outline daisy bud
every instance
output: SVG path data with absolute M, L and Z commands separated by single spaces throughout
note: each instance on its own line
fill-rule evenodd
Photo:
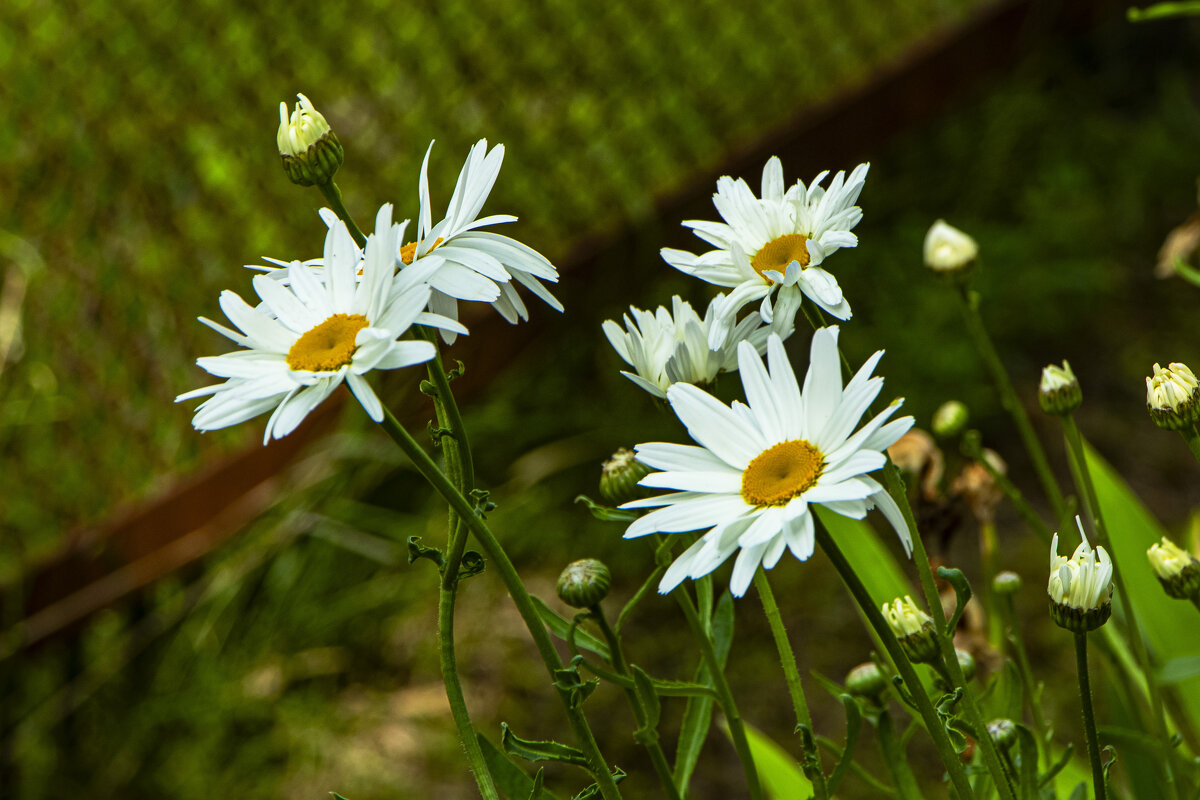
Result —
M 1006 718 L 997 718 L 986 724 L 987 732 L 1001 750 L 1010 750 L 1017 742 L 1018 733 L 1016 724 L 1013 720 Z
M 561 573 L 556 586 L 557 595 L 564 603 L 577 608 L 590 608 L 598 604 L 607 596 L 611 583 L 611 573 L 607 566 L 597 559 L 582 559 L 571 563 Z
M 927 232 L 924 242 L 924 259 L 927 267 L 942 277 L 960 279 L 966 276 L 975 262 L 978 255 L 978 246 L 973 238 L 942 220 L 937 220 Z
M 905 653 L 913 663 L 930 663 L 937 660 L 939 651 L 936 634 L 932 618 L 915 604 L 909 595 L 882 605 L 883 614 Z
M 323 185 L 329 183 L 343 162 L 344 151 L 337 137 L 322 114 L 317 111 L 305 95 L 298 94 L 299 101 L 288 120 L 287 103 L 280 102 L 280 124 L 277 136 L 277 143 L 284 169 L 291 181 L 299 186 Z
M 962 402 L 955 400 L 944 402 L 935 412 L 932 419 L 932 432 L 939 438 L 950 438 L 958 435 L 965 429 L 969 419 L 969 413 L 967 407 Z
M 1146 378 L 1147 394 L 1147 407 L 1156 424 L 1167 430 L 1179 430 L 1195 423 L 1200 416 L 1200 383 L 1190 369 L 1182 363 L 1173 362 L 1164 370 L 1155 362 L 1152 376 Z
M 1008 570 L 997 573 L 993 579 L 993 590 L 997 595 L 1006 596 L 1014 595 L 1020 590 L 1022 583 L 1022 578 L 1016 573 Z
M 1178 599 L 1191 599 L 1200 596 L 1200 562 L 1189 553 L 1163 537 L 1161 542 L 1151 546 L 1147 552 L 1148 559 L 1159 581 L 1168 595 Z
M 621 447 L 611 458 L 603 463 L 599 488 L 601 496 L 609 503 L 614 506 L 648 496 L 649 491 L 637 484 L 641 479 L 651 472 L 650 468 L 636 460 L 634 451 Z
M 1057 554 L 1058 534 L 1054 534 L 1052 541 L 1048 589 L 1051 617 L 1059 626 L 1077 633 L 1081 633 L 1096 629 L 1105 623 L 1111 614 L 1112 584 L 1113 567 L 1110 557 L 1103 547 L 1091 548 L 1078 515 L 1076 519 L 1082 540 L 1070 559 Z
M 1039 385 L 1039 402 L 1044 412 L 1051 415 L 1060 416 L 1068 415 L 1080 406 L 1082 399 L 1081 387 L 1068 362 L 1064 359 L 1062 368 L 1052 364 L 1044 367 Z
M 845 679 L 845 685 L 848 692 L 852 696 L 864 698 L 876 703 L 889 686 L 889 682 L 886 676 L 874 662 L 866 662 L 855 667 L 848 673 Z

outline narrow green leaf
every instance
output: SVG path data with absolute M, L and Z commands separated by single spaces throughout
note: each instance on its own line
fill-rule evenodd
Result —
M 1072 792 L 1068 800 L 1087 800 L 1087 784 L 1081 781 Z
M 876 727 L 876 734 L 887 767 L 891 774 L 899 795 L 904 800 L 923 800 L 923 796 L 909 765 L 904 745 L 896 735 L 890 715 L 886 709 L 880 712 Z
M 1164 664 L 1159 671 L 1159 683 L 1166 685 L 1173 684 L 1200 675 L 1200 656 L 1187 656 L 1173 659 Z
M 647 713 L 647 718 L 645 726 L 646 730 L 653 730 L 657 728 L 661 715 L 661 704 L 653 682 L 649 675 L 640 666 L 632 665 L 631 669 L 633 674 L 635 689 Z
M 535 783 L 520 767 L 513 762 L 483 734 L 476 732 L 476 737 L 481 747 L 485 761 L 499 790 L 508 798 L 530 798 L 530 800 L 560 800 L 558 796 L 543 787 L 537 795 L 533 794 Z
M 530 596 L 539 615 L 547 626 L 551 633 L 560 639 L 566 641 L 572 625 L 571 621 L 563 617 L 556 612 L 537 596 Z M 597 654 L 606 660 L 610 660 L 610 654 L 607 644 L 598 637 L 582 629 L 574 631 L 574 642 L 581 648 Z
M 501 742 L 504 752 L 509 755 L 514 755 L 533 762 L 550 760 L 570 764 L 587 769 L 589 765 L 584 753 L 577 748 L 550 740 L 541 741 L 524 739 L 516 735 L 507 724 L 502 722 L 502 737 Z
M 538 800 L 538 799 L 542 793 L 544 781 L 544 768 L 539 768 L 534 778 L 532 788 L 529 794 L 528 800 Z
M 685 709 L 676 751 L 674 770 L 674 779 L 677 786 L 686 791 L 711 725 L 715 699 L 711 696 L 690 697 Z M 734 609 L 732 597 L 726 590 L 718 601 L 712 624 L 714 635 L 715 650 L 719 663 L 724 667 L 732 643 L 734 624 Z M 712 678 L 702 663 L 697 669 L 694 684 L 712 687 Z
M 800 765 L 789 753 L 760 731 L 747 723 L 745 729 L 750 749 L 761 780 L 768 796 L 774 800 L 804 800 L 813 796 L 813 785 L 804 774 Z
M 585 504 L 593 517 L 601 521 L 610 522 L 631 522 L 637 519 L 639 515 L 636 511 L 616 508 L 603 505 L 595 502 L 585 495 L 581 494 L 575 498 L 575 502 Z
M 601 796 L 600 788 L 598 784 L 593 783 L 582 791 L 572 797 L 572 800 L 588 800 Z M 613 767 L 612 774 L 615 782 L 619 783 L 626 777 L 626 773 L 619 767 Z
M 1018 742 L 1017 747 L 1020 762 L 1019 767 L 1018 782 L 1022 800 L 1037 800 L 1039 796 L 1038 783 L 1038 746 L 1037 739 L 1029 728 L 1018 722 L 1017 727 Z
M 853 760 L 854 750 L 860 733 L 862 719 L 861 710 L 856 700 L 848 694 L 842 694 L 839 698 L 843 705 L 846 716 L 846 736 L 842 755 L 831 774 L 827 782 L 829 796 L 834 796 L 840 783 Z
M 903 569 L 869 524 L 862 520 L 851 519 L 816 505 L 815 510 L 820 521 L 836 540 L 843 553 L 868 590 L 877 606 L 913 592 L 905 571 L 910 565 L 906 562 Z
M 936 575 L 951 584 L 956 594 L 956 608 L 948 624 L 948 631 L 955 631 L 962 615 L 965 611 L 966 606 L 972 595 L 972 591 L 964 573 L 958 568 L 938 567 Z

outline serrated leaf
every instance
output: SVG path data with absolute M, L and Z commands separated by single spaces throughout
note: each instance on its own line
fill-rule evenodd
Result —
M 531 599 L 539 615 L 552 634 L 562 640 L 566 641 L 573 623 L 558 614 L 536 595 L 532 595 Z M 574 641 L 581 648 L 597 654 L 607 661 L 611 660 L 608 645 L 602 640 L 584 630 L 577 629 L 574 635 Z
M 476 732 L 476 737 L 481 747 L 485 761 L 498 789 L 508 798 L 523 798 L 527 797 L 531 800 L 561 800 L 558 796 L 543 787 L 537 795 L 532 794 L 535 783 L 520 767 L 513 762 L 483 734 Z
M 748 742 L 757 771 L 768 796 L 776 800 L 804 800 L 813 796 L 813 785 L 804 774 L 801 765 L 783 748 L 756 728 L 747 724 L 745 730 Z
M 589 764 L 583 752 L 577 748 L 550 740 L 528 740 L 517 736 L 506 723 L 502 722 L 502 748 L 506 754 L 534 762 L 543 761 L 553 761 L 570 764 L 587 769 Z
M 648 731 L 656 729 L 661 716 L 661 704 L 654 684 L 650 676 L 640 667 L 632 664 L 631 669 L 633 675 L 635 690 L 646 712 L 647 716 L 645 727 Z
M 689 697 L 684 714 L 677 746 L 674 768 L 674 782 L 685 793 L 711 726 L 714 698 L 705 696 Z M 724 667 L 731 647 L 734 629 L 734 609 L 732 596 L 726 590 L 717 604 L 712 623 L 716 656 L 719 664 Z M 694 683 L 712 687 L 712 678 L 702 662 L 697 669 Z
M 856 700 L 848 694 L 841 694 L 839 698 L 843 705 L 846 716 L 846 735 L 842 755 L 828 779 L 827 786 L 829 796 L 834 796 L 838 787 L 853 759 L 854 750 L 861 730 L 862 717 L 860 708 Z
M 571 800 L 590 800 L 590 798 L 601 797 L 600 786 L 594 783 L 579 793 L 573 796 Z M 613 767 L 611 773 L 615 782 L 619 783 L 626 777 L 626 773 L 619 767 Z
M 597 503 L 585 495 L 581 494 L 575 498 L 575 503 L 583 503 L 588 509 L 594 518 L 606 522 L 632 522 L 639 518 L 639 514 L 635 511 L 616 508 L 607 506 Z
M 956 597 L 956 608 L 948 624 L 947 631 L 955 631 L 968 602 L 972 595 L 972 591 L 964 573 L 960 569 L 938 566 L 937 575 L 951 584 L 955 591 Z

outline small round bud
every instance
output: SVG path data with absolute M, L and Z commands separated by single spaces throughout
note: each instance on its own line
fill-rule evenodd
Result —
M 1077 515 L 1076 520 L 1082 540 L 1070 559 L 1057 554 L 1058 534 L 1054 534 L 1051 547 L 1050 574 L 1047 590 L 1049 595 L 1051 617 L 1059 626 L 1077 633 L 1081 633 L 1096 629 L 1105 623 L 1111 615 L 1113 565 L 1107 552 L 1101 547 L 1091 548 Z
M 975 263 L 979 252 L 978 246 L 973 238 L 942 220 L 937 220 L 927 232 L 924 242 L 924 259 L 927 267 L 941 277 L 957 281 L 966 277 Z
M 582 559 L 571 563 L 561 573 L 556 586 L 558 596 L 564 603 L 577 608 L 589 608 L 598 604 L 606 597 L 611 585 L 611 572 L 605 564 L 595 559 Z
M 344 153 L 342 146 L 326 120 L 303 94 L 298 94 L 298 102 L 289 120 L 286 103 L 280 103 L 280 124 L 277 135 L 277 144 L 285 172 L 293 183 L 303 186 L 328 184 L 343 163 Z
M 882 612 L 905 653 L 913 663 L 932 663 L 937 659 L 939 651 L 936 631 L 931 617 L 914 603 L 909 595 L 882 605 Z
M 963 674 L 966 681 L 971 681 L 974 677 L 976 673 L 976 662 L 973 656 L 968 651 L 960 649 L 955 650 L 956 657 Z
M 1051 415 L 1066 416 L 1079 407 L 1082 401 L 1082 391 L 1078 380 L 1065 359 L 1061 368 L 1052 364 L 1043 368 L 1039 385 L 1039 402 L 1044 412 Z
M 1156 424 L 1165 429 L 1172 430 L 1183 429 L 1197 422 L 1200 417 L 1200 383 L 1190 369 L 1182 363 L 1173 362 L 1164 370 L 1156 362 L 1153 366 L 1153 375 L 1146 378 L 1147 394 L 1147 408 Z
M 614 506 L 647 496 L 649 492 L 646 488 L 638 485 L 638 481 L 651 472 L 650 468 L 636 460 L 634 451 L 621 447 L 611 458 L 604 462 L 599 486 L 601 497 Z
M 889 684 L 887 677 L 874 662 L 866 662 L 855 667 L 848 673 L 845 679 L 845 685 L 849 694 L 875 701 L 888 688 Z
M 998 718 L 987 723 L 987 731 L 995 743 L 1003 750 L 1008 750 L 1016 744 L 1018 736 L 1017 725 L 1013 720 L 1006 718 Z
M 938 438 L 949 438 L 959 435 L 967 426 L 969 419 L 969 411 L 965 404 L 956 400 L 944 402 L 935 412 L 932 419 L 932 431 Z
M 1006 570 L 997 573 L 993 579 L 993 590 L 997 595 L 1006 596 L 1014 595 L 1020 590 L 1022 583 L 1021 577 L 1015 572 Z
M 1179 599 L 1191 599 L 1200 596 L 1200 562 L 1189 553 L 1163 536 L 1161 543 L 1154 543 L 1147 552 L 1147 556 L 1159 582 L 1169 596 Z

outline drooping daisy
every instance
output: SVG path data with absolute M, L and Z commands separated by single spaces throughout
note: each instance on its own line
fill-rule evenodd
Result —
M 263 303 L 254 308 L 232 291 L 222 292 L 219 304 L 237 331 L 202 317 L 200 321 L 245 348 L 218 356 L 199 358 L 196 364 L 226 381 L 180 395 L 175 402 L 210 396 L 197 410 L 192 422 L 199 431 L 225 428 L 272 410 L 264 435 L 264 443 L 292 432 L 344 380 L 374 421 L 383 420 L 383 407 L 364 375 L 374 369 L 393 369 L 429 361 L 436 353 L 429 341 L 399 339 L 420 317 L 431 296 L 423 269 L 396 273 L 394 263 L 397 239 L 403 228 L 392 224 L 392 206 L 384 205 L 376 218 L 376 231 L 368 240 L 362 259 L 344 223 L 329 228 L 321 267 L 295 261 L 287 267 L 286 282 L 268 274 L 255 276 L 253 286 Z M 464 332 L 458 324 L 428 316 L 426 321 Z
M 877 481 L 866 475 L 886 464 L 885 450 L 913 425 L 911 416 L 887 422 L 900 405 L 898 400 L 856 431 L 860 418 L 882 389 L 883 379 L 870 376 L 883 351 L 876 352 L 843 389 L 835 326 L 817 330 L 812 341 L 810 363 L 802 393 L 778 335 L 768 338 L 768 371 L 750 343 L 739 344 L 739 369 L 748 402 L 726 405 L 692 385 L 676 383 L 667 390 L 667 400 L 699 446 L 664 443 L 640 444 L 636 449 L 638 460 L 660 471 L 643 477 L 641 485 L 674 490 L 674 493 L 627 503 L 622 508 L 658 508 L 633 522 L 624 534 L 627 539 L 655 532 L 668 533 L 708 530 L 670 566 L 660 583 L 659 592 L 668 593 L 686 578 L 699 578 L 713 571 L 738 550 L 730 587 L 735 597 L 744 594 L 759 566 L 771 570 L 787 548 L 801 561 L 810 557 L 814 548 L 814 522 L 808 506 L 816 503 L 848 517 L 861 518 L 876 505 L 886 515 L 911 557 L 912 537 L 896 504 Z
M 740 341 L 749 340 L 759 355 L 764 353 L 771 328 L 762 324 L 757 314 L 748 316 L 734 326 L 723 325 L 727 333 L 716 348 L 710 346 L 709 334 L 725 308 L 724 295 L 718 295 L 710 304 L 702 320 L 688 303 L 677 296 L 672 297 L 673 313 L 660 305 L 654 313 L 632 307 L 623 318 L 625 330 L 612 320 L 605 321 L 601 327 L 617 354 L 635 370 L 621 372 L 641 388 L 659 398 L 665 398 L 667 388 L 674 383 L 708 384 L 721 372 L 737 370 L 737 346 Z M 787 337 L 795 328 L 788 327 L 782 338 Z
M 856 204 L 870 165 L 861 163 L 847 178 L 843 171 L 837 172 L 827 189 L 819 186 L 829 172 L 822 172 L 807 186 L 800 180 L 785 191 L 781 161 L 773 156 L 763 168 L 762 198 L 757 198 L 744 180 L 723 176 L 718 180 L 714 203 L 725 223 L 695 220 L 682 223 L 716 249 L 700 255 L 664 247 L 662 257 L 673 267 L 715 285 L 733 288 L 727 300 L 734 313 L 747 304 L 761 299 L 760 315 L 768 323 L 778 315 L 794 316 L 804 295 L 838 319 L 850 319 L 851 311 L 834 276 L 820 266 L 838 248 L 856 246 L 857 238 L 851 231 L 862 218 L 862 211 Z M 725 331 L 714 331 L 714 339 L 723 336 Z
M 498 176 L 504 153 L 503 144 L 488 151 L 486 140 L 481 140 L 473 146 L 461 171 L 444 218 L 434 225 L 427 173 L 432 141 L 422 164 L 419 187 L 420 209 L 415 241 L 402 245 L 397 258 L 404 266 L 432 258 L 437 266 L 428 281 L 433 290 L 429 310 L 453 319 L 458 319 L 458 300 L 489 302 L 510 323 L 528 319 L 528 310 L 511 282 L 516 281 L 558 311 L 564 310 L 561 304 L 540 282 L 557 282 L 558 274 L 553 265 L 538 252 L 511 238 L 477 229 L 491 225 L 516 221 L 516 217 L 509 215 L 478 216 Z M 449 344 L 455 340 L 453 332 L 443 331 L 443 337 Z

